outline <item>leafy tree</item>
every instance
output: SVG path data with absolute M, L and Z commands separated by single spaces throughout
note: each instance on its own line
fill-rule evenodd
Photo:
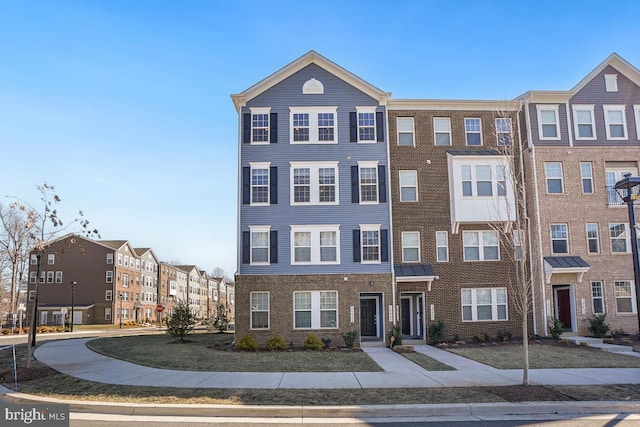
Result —
M 167 329 L 167 334 L 179 338 L 181 343 L 186 343 L 185 336 L 193 332 L 196 321 L 196 316 L 191 310 L 188 303 L 184 300 L 180 299 L 174 308 L 172 315 L 166 319 Z
M 227 314 L 227 310 L 224 304 L 219 304 L 218 306 L 217 313 L 213 320 L 213 326 L 220 332 L 226 331 L 229 321 Z

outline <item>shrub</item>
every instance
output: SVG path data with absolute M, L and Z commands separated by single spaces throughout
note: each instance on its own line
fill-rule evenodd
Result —
M 167 334 L 179 338 L 181 342 L 185 342 L 185 336 L 192 333 L 196 322 L 195 317 L 186 301 L 182 300 L 179 300 L 173 311 L 172 315 L 166 319 L 167 330 Z
M 432 342 L 436 342 L 437 343 L 445 341 L 445 326 L 443 320 L 437 320 L 439 321 L 429 324 L 429 336 Z
M 629 335 L 622 329 L 611 330 L 610 334 L 612 338 L 619 338 Z
M 273 336 L 269 338 L 266 344 L 266 348 L 270 350 L 287 350 L 289 346 L 287 342 L 280 336 L 276 334 L 276 335 Z
M 219 333 L 226 331 L 229 324 L 229 319 L 227 315 L 227 310 L 224 304 L 218 304 L 216 316 L 212 320 L 212 326 L 217 329 Z
M 322 350 L 324 346 L 320 338 L 313 334 L 309 334 L 305 339 L 303 344 L 303 348 L 309 350 Z
M 512 334 L 510 331 L 498 330 L 496 336 L 498 341 L 506 342 L 510 340 L 512 336 Z
M 391 344 L 390 346 L 393 347 L 400 345 L 402 345 L 403 337 L 401 330 L 401 327 L 398 325 L 393 325 L 389 334 L 389 340 Z M 393 340 L 391 339 L 393 336 Z
M 553 318 L 549 324 L 548 327 L 549 327 L 549 331 L 551 338 L 556 339 L 558 339 L 563 332 L 564 330 L 564 326 L 562 322 L 557 318 Z
M 601 338 L 605 336 L 609 332 L 610 326 L 605 320 L 605 313 L 600 315 L 596 315 L 587 319 L 589 323 L 588 330 L 596 337 Z
M 349 348 L 353 348 L 353 347 L 358 336 L 358 332 L 355 330 L 350 330 L 350 331 L 343 333 L 342 336 L 346 347 Z
M 243 351 L 254 351 L 254 352 L 258 350 L 258 344 L 251 334 L 245 334 L 236 344 L 236 348 Z
M 7 328 L 3 328 L 1 331 L 2 335 L 8 335 L 10 332 L 11 331 Z
M 332 339 L 328 337 L 324 337 L 320 340 L 322 340 L 323 345 L 325 349 L 327 349 L 331 347 Z
M 482 332 L 482 333 L 475 334 L 473 337 L 473 341 L 477 343 L 481 343 L 486 341 L 488 338 L 489 337 L 487 333 L 486 332 Z

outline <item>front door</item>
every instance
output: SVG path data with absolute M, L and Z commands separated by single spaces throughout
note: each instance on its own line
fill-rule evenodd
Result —
M 571 304 L 570 297 L 570 288 L 561 288 L 555 290 L 556 297 L 556 301 L 557 317 L 563 324 L 564 329 L 572 330 Z
M 377 326 L 376 299 L 370 298 L 364 298 L 360 300 L 360 313 L 361 335 L 363 337 L 373 337 L 377 336 Z
M 410 298 L 401 298 L 401 322 L 402 334 L 405 336 L 409 336 L 411 333 L 411 319 Z

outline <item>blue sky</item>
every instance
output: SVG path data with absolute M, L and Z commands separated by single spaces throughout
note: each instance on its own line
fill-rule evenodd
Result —
M 236 270 L 237 116 L 229 95 L 239 93 L 310 50 L 316 51 L 396 98 L 457 99 L 511 99 L 529 90 L 568 90 L 614 51 L 640 68 L 640 2 L 631 0 L 605 4 L 593 1 L 320 1 L 120 1 L 25 1 L 0 0 L 0 196 L 14 195 L 36 204 L 39 198 L 35 186 L 47 180 L 63 199 L 59 209 L 64 219 L 72 219 L 80 208 L 105 239 L 128 239 L 135 247 L 152 247 L 161 260 L 195 264 L 208 271 L 219 265 L 231 277 Z

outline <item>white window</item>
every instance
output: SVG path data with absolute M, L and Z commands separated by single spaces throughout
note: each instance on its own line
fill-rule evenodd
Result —
M 625 109 L 625 105 L 603 105 L 606 135 L 608 140 L 628 140 L 627 131 Z
M 558 111 L 558 105 L 537 105 L 537 113 L 539 137 L 542 140 L 559 140 L 560 138 L 559 120 Z
M 602 281 L 592 281 L 591 286 L 592 304 L 593 314 L 604 314 L 605 310 L 604 302 L 603 285 Z
M 374 107 L 357 107 L 358 133 L 358 142 L 376 142 L 376 125 L 375 118 L 376 114 Z
M 635 291 L 635 287 L 631 281 L 615 281 L 614 283 L 616 302 L 616 309 L 617 313 L 635 313 L 636 309 L 635 298 L 636 298 Z
M 361 263 L 381 263 L 380 225 L 366 225 L 360 224 L 361 250 Z
M 398 142 L 398 145 L 407 146 L 415 146 L 414 132 L 414 117 L 397 117 L 397 130 L 398 134 L 397 138 Z
M 270 163 L 266 162 L 264 163 L 250 163 L 251 183 L 250 182 L 251 188 L 251 205 L 268 205 L 270 201 L 269 189 L 270 187 Z
M 506 173 L 504 165 L 497 165 L 493 168 L 489 165 L 461 165 L 461 173 L 462 193 L 464 197 L 493 197 L 495 187 L 495 194 L 499 196 L 506 196 Z
M 625 174 L 630 174 L 633 176 L 637 176 L 637 168 L 633 167 L 617 167 L 615 168 L 611 167 L 607 167 L 605 175 L 606 179 L 606 185 L 608 196 L 608 202 L 610 206 L 615 205 L 621 205 L 624 203 L 622 199 L 615 190 L 615 185 L 618 181 L 623 179 Z
M 358 162 L 359 183 L 360 199 L 360 204 L 378 203 L 378 167 L 377 162 Z
M 36 281 L 37 272 L 33 271 L 31 271 L 29 277 L 29 282 L 31 283 L 35 283 Z
M 400 201 L 405 202 L 414 202 L 418 201 L 417 180 L 417 170 L 400 170 L 399 173 L 400 197 Z
M 269 292 L 263 291 L 258 292 L 250 292 L 250 329 L 269 329 L 270 311 L 270 296 Z
M 605 88 L 606 92 L 616 92 L 618 91 L 617 78 L 617 74 L 606 74 L 604 75 L 605 83 Z
M 35 297 L 35 290 L 30 290 L 28 293 L 28 301 L 34 301 Z
M 402 248 L 402 262 L 420 262 L 420 232 L 401 232 Z
M 250 245 L 251 243 L 250 252 L 250 264 L 269 264 L 270 260 L 269 258 L 270 246 L 270 226 L 250 226 Z
M 574 120 L 574 131 L 577 140 L 595 140 L 596 138 L 594 112 L 594 105 L 572 105 Z
M 490 321 L 507 320 L 507 292 L 506 288 L 476 288 L 472 289 L 461 289 L 462 313 L 462 321 Z
M 580 162 L 580 166 L 582 183 L 582 192 L 585 194 L 591 194 L 594 190 L 593 183 L 592 162 Z
M 117 254 L 117 265 L 122 265 L 122 263 L 123 255 L 121 254 Z
M 114 258 L 114 254 L 112 253 L 107 253 L 106 258 L 106 263 L 109 264 L 113 264 Z
M 448 262 L 449 257 L 448 240 L 448 231 L 436 231 L 436 258 L 437 262 Z
M 55 264 L 55 254 L 48 254 L 47 257 L 47 263 L 48 265 L 52 265 Z
M 598 223 L 586 223 L 586 227 L 588 248 L 588 253 L 595 254 L 600 252 L 599 236 L 598 229 Z
M 32 265 L 36 265 L 37 263 L 37 255 L 33 254 L 31 255 L 30 256 L 30 264 Z
M 634 112 L 636 127 L 636 139 L 640 140 L 640 105 L 634 105 Z
M 105 293 L 105 301 L 112 301 L 113 299 L 113 291 L 111 290 L 106 290 Z
M 512 122 L 511 118 L 496 118 L 495 121 L 497 144 L 499 146 L 506 146 L 511 145 L 512 137 Z
M 124 266 L 128 266 L 129 264 L 129 257 L 125 255 L 124 258 Z
M 563 193 L 563 181 L 562 162 L 545 162 L 545 171 L 547 187 L 547 193 L 552 194 L 559 194 Z
M 291 196 L 290 201 L 291 205 L 300 205 L 339 204 L 338 197 L 339 192 L 338 183 L 338 162 L 290 162 L 290 180 L 292 188 L 290 192 Z
M 567 224 L 551 224 L 551 231 L 552 253 L 556 254 L 560 254 L 569 253 L 568 244 L 568 228 Z
M 630 234 L 628 231 L 627 223 L 611 223 L 609 225 L 611 245 L 611 251 L 614 253 L 626 253 L 630 252 L 631 244 L 630 238 Z
M 290 107 L 291 133 L 291 143 L 298 144 L 337 143 L 337 107 Z
M 63 281 L 63 272 L 61 271 L 56 271 L 55 274 L 55 283 L 62 283 Z
M 44 283 L 45 281 L 46 276 L 46 272 L 45 271 L 41 271 L 40 277 L 39 280 L 40 283 Z
M 464 261 L 488 261 L 499 260 L 499 247 L 497 231 L 492 230 L 490 231 L 463 231 L 463 253 Z
M 113 271 L 106 271 L 106 283 L 112 283 L 113 281 Z
M 48 271 L 47 274 L 47 283 L 53 283 L 54 281 L 54 271 Z
M 294 314 L 294 328 L 297 329 L 334 329 L 338 327 L 337 311 L 338 303 L 338 296 L 337 291 L 307 291 L 303 292 L 293 292 Z
M 339 240 L 340 242 L 339 225 L 291 225 L 291 264 L 340 264 Z
M 514 260 L 519 261 L 524 260 L 524 253 L 525 235 L 523 230 L 514 229 L 513 232 L 514 259 Z
M 112 319 L 112 308 L 110 307 L 106 307 L 104 311 L 105 320 L 109 321 L 110 320 Z
M 270 128 L 270 108 L 251 108 L 251 144 L 268 144 L 270 140 L 269 130 Z
M 434 131 L 434 137 L 435 145 L 440 146 L 451 146 L 451 123 L 449 117 L 433 117 Z
M 480 118 L 465 118 L 464 121 L 465 126 L 465 130 L 466 146 L 478 146 L 482 145 L 482 127 Z

